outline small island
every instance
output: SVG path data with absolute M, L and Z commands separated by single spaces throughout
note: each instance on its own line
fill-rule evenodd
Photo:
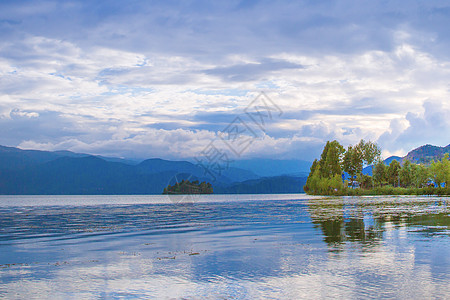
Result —
M 361 140 L 358 144 L 345 149 L 337 140 L 327 142 L 319 160 L 314 160 L 304 190 L 307 194 L 316 195 L 346 195 L 350 196 L 365 195 L 450 195 L 450 189 L 448 185 L 450 181 L 450 168 L 449 153 L 445 154 L 441 157 L 417 164 L 405 159 L 399 161 L 394 159 L 387 165 L 381 158 L 381 150 L 378 145 L 370 141 Z M 369 167 L 372 172 L 363 172 L 363 166 Z
M 163 194 L 180 194 L 178 195 L 187 194 L 211 194 L 213 193 L 213 189 L 211 184 L 210 183 L 202 182 L 201 183 L 197 180 L 191 182 L 188 180 L 182 180 L 181 182 L 177 182 L 173 185 L 169 185 L 163 190 Z

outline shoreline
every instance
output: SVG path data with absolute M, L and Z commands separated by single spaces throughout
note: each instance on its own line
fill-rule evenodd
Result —
M 328 192 L 330 193 L 307 193 L 308 195 L 321 196 L 396 196 L 400 195 L 423 196 L 450 196 L 450 188 L 434 188 L 429 187 L 425 188 L 411 188 L 395 187 L 389 186 L 387 187 L 379 187 L 371 189 L 363 189 L 359 188 L 355 189 L 348 189 L 333 191 Z

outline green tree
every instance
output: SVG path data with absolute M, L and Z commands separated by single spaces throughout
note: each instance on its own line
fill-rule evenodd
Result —
M 314 171 L 309 174 L 307 181 L 307 183 L 304 188 L 305 192 L 307 192 L 313 194 L 317 194 L 322 193 L 323 188 L 322 179 L 320 175 L 320 167 L 317 167 Z
M 344 154 L 342 164 L 342 169 L 350 175 L 352 182 L 356 175 L 357 175 L 361 173 L 363 168 L 363 162 L 362 155 L 359 148 L 357 147 L 349 146 Z
M 334 176 L 328 179 L 329 181 L 329 186 L 331 190 L 332 193 L 337 192 L 341 192 L 344 188 L 344 187 L 341 176 L 342 175 L 336 174 Z
M 310 172 L 307 179 L 305 186 L 303 188 L 305 192 L 313 191 L 311 192 L 313 192 L 316 185 L 316 177 L 314 177 L 316 173 L 316 169 L 318 173 L 319 164 L 318 160 L 316 158 L 313 162 L 311 167 L 310 168 Z M 317 172 L 317 177 L 319 177 L 319 176 Z
M 324 147 L 322 151 L 321 156 L 318 162 L 320 167 L 320 171 L 322 175 L 324 175 L 328 173 L 328 171 L 326 167 L 326 160 L 329 148 L 330 148 L 330 141 L 327 141 L 325 146 Z
M 342 162 L 342 168 L 351 176 L 352 180 L 356 175 L 361 176 L 364 164 L 369 165 L 380 158 L 381 151 L 379 147 L 374 143 L 370 141 L 366 142 L 362 139 L 357 145 L 353 146 L 349 146 L 344 154 Z
M 380 158 L 376 163 L 373 168 L 373 179 L 377 185 L 382 186 L 385 181 L 387 181 L 386 178 L 386 166 L 382 160 Z
M 387 169 L 387 174 L 388 182 L 394 186 L 398 186 L 399 176 L 399 172 L 401 168 L 400 164 L 397 160 L 393 160 L 389 165 L 389 166 Z
M 342 172 L 341 165 L 342 156 L 344 152 L 344 147 L 336 141 L 328 141 L 323 149 L 320 160 L 315 159 L 310 169 L 310 172 L 305 185 L 303 188 L 305 192 L 313 194 L 329 194 L 342 190 L 343 186 L 341 176 Z
M 439 161 L 435 161 L 431 164 L 430 168 L 430 172 L 433 179 L 437 187 L 441 186 L 443 182 L 447 188 L 450 181 L 450 166 L 449 155 L 448 153 L 444 155 L 444 157 Z
M 181 182 L 177 182 L 173 185 L 169 185 L 163 190 L 163 194 L 212 194 L 213 192 L 212 184 L 204 182 L 201 183 L 197 180 L 191 182 L 188 180 L 184 180 L 184 178 Z
M 405 160 L 403 163 L 403 165 L 399 171 L 399 176 L 401 184 L 404 187 L 408 187 L 412 185 L 413 177 L 413 168 L 411 163 L 409 160 Z
M 360 182 L 360 187 L 363 188 L 367 189 L 369 188 L 373 188 L 373 181 L 371 176 L 360 173 L 357 177 L 358 179 L 359 184 Z
M 427 183 L 430 175 L 429 174 L 429 170 L 426 166 L 422 165 L 412 164 L 412 183 L 416 188 L 420 188 L 424 187 Z
M 444 181 L 446 185 L 447 188 L 450 181 L 450 166 L 449 153 L 445 154 L 441 161 L 442 161 L 444 171 L 445 175 L 444 177 Z
M 358 149 L 362 156 L 362 160 L 366 163 L 365 164 L 369 165 L 373 164 L 376 160 L 380 158 L 381 152 L 381 150 L 378 146 L 378 145 L 370 141 L 366 142 L 362 139 L 355 147 Z
M 335 140 L 331 142 L 328 140 L 322 152 L 321 157 L 319 162 L 320 170 L 321 177 L 330 178 L 337 174 L 342 174 L 341 164 L 342 156 L 345 150 L 343 146 Z
M 334 177 L 335 175 L 339 175 L 339 177 L 342 173 L 341 165 L 342 157 L 345 151 L 344 147 L 338 142 L 336 141 L 332 141 L 329 145 L 329 149 L 328 149 L 325 162 L 326 168 L 328 172 L 326 177 Z

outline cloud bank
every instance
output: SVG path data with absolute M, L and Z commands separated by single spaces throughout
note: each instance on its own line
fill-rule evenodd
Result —
M 386 155 L 402 153 L 428 142 L 445 147 L 448 143 L 450 107 L 449 103 L 450 61 L 448 25 L 450 6 L 434 1 L 405 5 L 401 0 L 385 3 L 350 1 L 301 1 L 293 3 L 282 1 L 231 1 L 213 4 L 207 1 L 171 2 L 132 1 L 125 4 L 113 1 L 24 1 L 1 1 L 0 7 L 0 144 L 49 150 L 69 149 L 75 151 L 132 158 L 161 157 L 175 159 L 194 157 L 240 114 L 262 90 L 282 109 L 283 115 L 267 124 L 266 131 L 258 136 L 242 156 L 311 159 L 318 156 L 323 143 L 329 139 L 338 139 L 345 145 L 355 143 L 362 138 L 378 141 Z

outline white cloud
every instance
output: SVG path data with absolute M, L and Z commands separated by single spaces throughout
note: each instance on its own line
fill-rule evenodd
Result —
M 34 118 L 39 117 L 39 113 L 36 112 L 32 112 L 22 111 L 18 109 L 13 109 L 10 114 L 10 117 L 14 119 L 15 118 L 19 117 Z
M 448 139 L 448 132 L 450 132 L 450 110 L 444 107 L 440 101 L 428 101 L 423 102 L 423 113 L 414 113 L 408 112 L 404 117 L 392 120 L 389 130 L 381 135 L 379 141 L 382 146 L 390 153 L 395 151 L 399 154 L 405 154 L 410 150 L 416 147 L 426 144 L 432 144 L 440 146 L 447 146 L 450 142 Z
M 17 141 L 17 145 L 28 148 L 55 149 L 65 147 L 77 151 L 138 157 L 155 156 L 174 157 L 192 157 L 216 135 L 214 120 L 205 117 L 216 112 L 228 112 L 231 123 L 234 112 L 241 113 L 257 93 L 251 92 L 226 94 L 231 90 L 253 91 L 262 80 L 274 83 L 271 97 L 290 117 L 287 121 L 282 118 L 269 124 L 266 138 L 254 143 L 248 153 L 257 156 L 278 155 L 295 156 L 295 150 L 301 156 L 318 147 L 313 143 L 308 147 L 299 144 L 336 138 L 345 144 L 355 143 L 361 138 L 375 140 L 387 130 L 394 120 L 401 118 L 409 111 L 408 122 L 418 122 L 414 116 L 419 113 L 427 91 L 441 98 L 448 96 L 446 78 L 450 78 L 449 73 L 441 68 L 449 62 L 440 62 L 428 54 L 420 52 L 409 45 L 401 44 L 391 52 L 369 51 L 356 56 L 342 55 L 319 57 L 282 53 L 274 61 L 294 62 L 305 67 L 282 69 L 273 74 L 255 72 L 253 80 L 244 84 L 215 76 L 198 72 L 212 66 L 187 58 L 156 56 L 152 59 L 142 54 L 98 48 L 89 53 L 69 43 L 41 38 L 31 38 L 25 42 L 31 49 L 57 49 L 50 57 L 55 63 L 44 65 L 49 56 L 40 61 L 32 58 L 33 64 L 25 60 L 2 80 L 4 95 L 16 108 L 12 111 L 3 105 L 3 115 L 17 115 L 39 117 L 39 111 L 56 111 L 68 121 L 82 136 L 55 136 L 52 142 L 29 139 Z M 166 123 L 178 124 L 179 129 L 157 131 L 148 127 Z M 387 133 L 380 140 L 389 152 L 398 150 L 385 142 Z M 414 143 L 408 143 L 410 136 L 403 134 L 402 149 Z M 205 119 L 187 117 L 202 111 Z M 194 91 L 207 90 L 216 87 L 216 93 L 199 93 Z M 182 81 L 172 81 L 177 74 L 186 74 Z M 15 59 L 6 59 L 11 70 Z M 438 119 L 434 117 L 427 121 L 433 125 Z M 207 130 L 209 137 L 205 140 L 201 135 Z M 437 77 L 434 81 L 421 79 L 425 77 Z M 194 130 L 201 123 L 204 130 Z M 305 120 L 301 114 L 308 112 Z M 66 141 L 78 141 L 72 145 Z M 226 91 L 216 86 L 227 87 Z
M 229 20 L 221 17 L 213 23 L 189 5 L 183 8 L 190 14 L 179 15 L 181 9 L 170 6 L 156 7 L 149 14 L 148 7 L 132 6 L 128 15 L 106 10 L 104 20 L 93 18 L 87 4 L 78 3 L 71 5 L 49 5 L 33 14 L 30 9 L 23 9 L 10 5 L 8 10 L 13 18 L 5 24 L 17 30 L 15 35 L 0 42 L 0 124 L 11 126 L 11 116 L 33 117 L 33 122 L 21 121 L 22 134 L 0 137 L 0 144 L 62 147 L 66 141 L 78 141 L 71 150 L 112 152 L 106 146 L 117 147 L 113 152 L 121 156 L 163 155 L 184 157 L 198 150 L 197 142 L 205 143 L 202 132 L 213 136 L 246 107 L 263 85 L 285 113 L 284 117 L 269 124 L 266 139 L 257 142 L 251 154 L 267 156 L 274 150 L 278 155 L 295 156 L 295 150 L 301 156 L 327 139 L 338 139 L 344 144 L 356 143 L 360 138 L 376 140 L 381 136 L 380 141 L 390 153 L 407 150 L 418 141 L 411 133 L 400 134 L 399 124 L 417 124 L 425 99 L 435 99 L 445 112 L 450 106 L 445 99 L 449 98 L 450 62 L 442 54 L 426 46 L 433 40 L 438 44 L 440 36 L 432 30 L 418 30 L 414 22 L 421 21 L 412 17 L 412 23 L 395 21 L 385 13 L 397 10 L 396 3 L 386 8 L 373 4 L 371 9 L 383 19 L 394 23 L 388 27 L 363 18 L 367 11 L 358 6 L 349 11 L 337 3 L 335 8 L 340 14 L 333 15 L 323 9 L 321 4 L 305 7 L 295 16 L 290 14 L 298 9 L 297 5 L 265 7 L 260 5 L 244 8 L 225 3 L 221 9 L 242 9 L 255 18 Z M 34 23 L 39 24 L 36 17 L 48 14 L 50 24 L 56 21 L 67 34 L 63 38 L 57 28 L 29 27 Z M 173 136 L 182 139 L 179 132 L 184 132 L 193 142 L 154 145 L 158 140 Z M 62 19 L 55 13 L 62 10 L 92 21 L 83 27 L 76 18 Z M 443 142 L 442 138 L 424 133 L 421 142 Z M 36 134 L 36 124 L 45 124 L 43 134 Z M 439 119 L 429 117 L 427 127 L 432 128 Z M 280 21 L 275 11 L 282 11 L 287 15 Z M 14 18 L 26 17 L 27 21 L 15 24 Z M 165 24 L 159 23 L 161 14 L 167 18 Z M 216 15 L 218 8 L 211 6 L 211 15 Z M 331 28 L 336 37 L 324 32 Z M 138 147 L 126 146 L 127 143 L 143 145 Z M 387 134 L 396 143 L 388 143 Z M 415 8 L 402 8 L 406 13 Z M 256 34 L 267 33 L 265 39 Z M 164 130 L 156 136 L 154 130 Z M 380 25 L 378 33 L 372 29 Z M 323 45 L 314 50 L 313 45 Z

